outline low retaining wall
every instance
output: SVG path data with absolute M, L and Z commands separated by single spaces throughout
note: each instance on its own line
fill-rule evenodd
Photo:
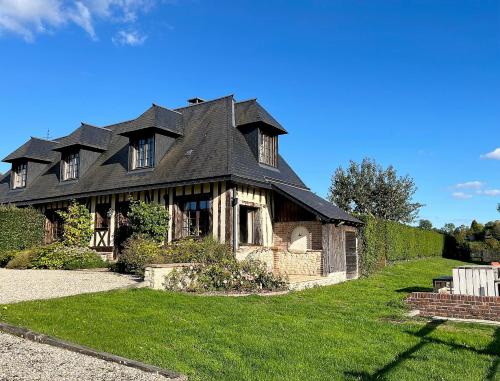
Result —
M 438 316 L 439 317 L 446 317 L 464 319 L 475 319 L 495 321 L 500 321 L 500 297 L 490 296 L 476 296 L 464 295 L 442 294 L 426 292 L 415 292 L 410 294 L 406 301 L 413 309 L 419 310 L 421 316 L 430 317 Z
M 144 276 L 144 280 L 146 284 L 149 288 L 160 290 L 164 290 L 165 276 L 171 273 L 175 269 L 179 269 L 193 265 L 188 263 L 181 263 L 177 264 L 164 264 L 150 265 L 145 268 Z

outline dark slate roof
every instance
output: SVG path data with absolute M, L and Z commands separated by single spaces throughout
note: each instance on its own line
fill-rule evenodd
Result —
M 182 114 L 176 111 L 167 109 L 163 107 L 153 104 L 152 106 L 136 119 L 127 125 L 120 133 L 123 135 L 130 135 L 145 129 L 151 129 L 168 135 L 179 136 L 183 135 Z
M 285 134 L 288 132 L 254 99 L 246 101 L 235 103 L 236 121 L 236 126 L 243 126 L 256 123 L 263 123 L 271 127 L 279 134 Z
M 57 142 L 31 137 L 27 142 L 3 159 L 2 161 L 7 162 L 12 162 L 19 159 L 31 159 L 37 161 L 46 162 L 48 163 L 52 161 L 57 157 L 52 150 L 56 146 Z
M 233 95 L 172 110 L 154 106 L 136 119 L 100 128 L 84 124 L 78 130 L 66 137 L 57 139 L 60 148 L 63 144 L 89 144 L 103 151 L 89 170 L 87 170 L 77 182 L 60 182 L 58 178 L 60 171 L 59 154 L 53 150 L 57 142 L 42 141 L 46 148 L 35 150 L 29 144 L 28 149 L 24 146 L 14 152 L 16 157 L 25 156 L 25 152 L 38 152 L 37 156 L 51 159 L 38 177 L 23 190 L 9 190 L 10 172 L 0 177 L 0 203 L 9 203 L 28 204 L 86 196 L 96 194 L 110 194 L 151 188 L 225 179 L 285 191 L 300 203 L 305 203 L 326 219 L 345 219 L 349 221 L 357 221 L 347 214 L 308 191 L 302 181 L 280 155 L 277 169 L 260 164 L 248 144 L 243 133 L 235 124 L 235 120 L 242 120 L 240 113 L 241 103 L 235 103 Z M 128 132 L 151 127 L 172 129 L 175 140 L 161 161 L 150 171 L 128 171 Z
M 330 202 L 318 196 L 306 188 L 301 188 L 294 186 L 276 182 L 272 182 L 272 187 L 281 194 L 309 210 L 324 220 L 331 221 L 337 220 L 350 222 L 356 224 L 362 224 L 362 222 L 344 211 Z
M 112 130 L 97 127 L 82 123 L 81 126 L 68 136 L 59 139 L 57 145 L 54 150 L 60 151 L 70 147 L 77 146 L 89 148 L 101 151 L 107 151 L 112 134 Z

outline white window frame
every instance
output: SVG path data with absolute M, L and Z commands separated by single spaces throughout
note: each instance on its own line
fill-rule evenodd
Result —
M 15 165 L 13 169 L 13 188 L 16 189 L 24 188 L 26 187 L 27 179 L 27 164 L 26 162 L 22 162 Z
M 265 133 L 261 130 L 259 130 L 259 162 L 266 165 L 274 167 L 278 167 L 278 136 Z
M 79 178 L 80 174 L 80 150 L 74 151 L 68 153 L 64 155 L 63 162 L 63 170 L 62 176 L 64 181 L 71 180 L 75 180 Z
M 132 145 L 132 169 L 142 169 L 153 168 L 155 164 L 155 140 L 154 136 L 149 136 L 145 137 L 142 137 L 135 140 Z

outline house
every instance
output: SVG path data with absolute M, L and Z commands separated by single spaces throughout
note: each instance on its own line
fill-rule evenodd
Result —
M 12 170 L 0 177 L 0 204 L 14 204 L 21 207 L 33 206 L 46 215 L 46 241 L 50 242 L 60 237 L 63 228 L 56 211 L 67 207 L 73 198 L 86 204 L 94 218 L 94 233 L 90 246 L 109 257 L 116 256 L 117 250 L 126 235 L 128 206 L 130 198 L 159 203 L 170 211 L 168 242 L 190 236 L 209 236 L 231 245 L 238 258 L 254 257 L 266 262 L 270 269 L 286 274 L 334 276 L 341 280 L 358 276 L 357 231 L 360 221 L 310 191 L 279 153 L 279 138 L 288 132 L 254 99 L 237 102 L 232 95 L 208 101 L 197 98 L 190 99 L 185 107 L 170 109 L 154 104 L 135 119 L 103 127 L 83 123 L 69 135 L 53 140 L 32 138 L 3 160 L 12 164 Z

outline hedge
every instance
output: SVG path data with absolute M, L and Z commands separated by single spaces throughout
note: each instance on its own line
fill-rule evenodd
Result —
M 0 206 L 0 253 L 15 250 L 22 250 L 43 244 L 44 240 L 44 227 L 45 219 L 44 215 L 32 208 L 18 208 L 11 206 Z
M 380 220 L 370 216 L 362 216 L 361 218 L 365 224 L 361 230 L 361 239 L 360 270 L 363 275 L 369 275 L 389 262 L 429 257 L 437 257 L 446 256 L 449 251 L 449 237 L 436 231 L 422 229 L 391 221 Z

